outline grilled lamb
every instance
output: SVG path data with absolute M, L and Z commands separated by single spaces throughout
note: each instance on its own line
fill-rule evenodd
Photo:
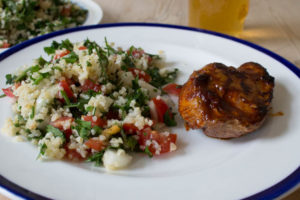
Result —
M 194 129 L 202 128 L 204 132 L 207 136 L 226 139 L 239 137 L 243 135 L 254 131 L 260 127 L 264 121 L 268 111 L 273 96 L 274 78 L 268 74 L 265 68 L 258 64 L 253 62 L 249 62 L 242 65 L 238 68 L 230 67 L 220 63 L 212 63 L 197 71 L 193 72 L 188 81 L 184 84 L 179 97 L 179 111 L 182 117 L 185 121 L 187 127 Z

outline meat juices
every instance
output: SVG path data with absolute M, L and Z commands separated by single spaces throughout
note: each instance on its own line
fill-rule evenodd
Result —
M 268 112 L 271 101 L 273 97 L 274 77 L 270 76 L 264 67 L 257 63 L 249 62 L 242 65 L 238 68 L 230 67 L 220 63 L 212 63 L 207 65 L 201 69 L 193 72 L 189 79 L 184 85 L 179 96 L 179 111 L 182 117 L 185 121 L 187 127 L 194 129 L 202 128 L 204 132 L 207 136 L 226 139 L 239 137 L 246 134 L 254 131 L 261 126 Z

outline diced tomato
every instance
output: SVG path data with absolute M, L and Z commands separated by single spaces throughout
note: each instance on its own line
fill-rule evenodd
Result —
M 89 79 L 87 79 L 81 87 L 82 92 L 85 92 L 89 90 L 94 90 L 92 91 L 99 92 L 101 89 L 101 85 L 96 83 L 95 83 Z
M 65 136 L 67 139 L 68 141 L 69 139 L 72 134 L 71 125 L 74 120 L 72 117 L 62 117 L 52 122 L 50 122 L 50 126 L 51 125 L 59 129 L 64 132 Z
M 134 49 L 133 51 L 132 49 L 131 55 L 135 58 L 140 58 L 145 54 L 144 50 L 140 49 Z M 128 55 L 130 52 L 128 49 L 127 51 Z
M 10 46 L 10 44 L 6 42 L 4 42 L 1 47 L 2 48 L 9 48 Z
M 151 80 L 151 76 L 144 71 L 140 69 L 136 68 L 129 68 L 128 70 L 132 73 L 134 77 L 138 76 L 140 80 L 141 79 L 142 79 L 146 82 L 150 82 Z
M 167 153 L 171 151 L 171 143 L 175 144 L 177 139 L 177 135 L 176 134 L 168 133 L 160 133 L 156 131 L 154 131 L 150 129 L 145 129 L 144 132 L 139 134 L 139 141 L 138 139 L 139 144 L 142 148 L 143 151 L 145 146 L 147 146 L 150 152 L 154 155 L 159 155 L 165 153 Z
M 163 124 L 164 120 L 164 116 L 165 114 L 169 109 L 168 105 L 161 99 L 153 98 L 152 99 L 152 100 L 155 106 L 157 114 L 158 122 L 162 122 Z
M 50 122 L 51 125 L 63 131 L 71 128 L 71 123 L 75 120 L 71 117 L 63 116 L 65 117 L 62 117 L 52 122 Z
M 72 129 L 71 128 L 63 131 L 65 135 L 65 136 L 67 139 L 67 141 L 69 141 L 70 137 L 72 134 Z
M 152 57 L 146 54 L 145 54 L 144 50 L 140 49 L 134 49 L 133 51 L 132 49 L 131 55 L 135 58 L 139 59 L 140 58 L 141 58 L 144 54 L 147 59 L 149 65 L 152 61 Z M 127 50 L 127 54 L 130 54 L 130 50 Z
M 69 54 L 71 52 L 69 50 L 65 50 L 61 52 L 62 53 L 57 54 L 54 56 L 54 60 L 61 58 Z
M 74 149 L 70 149 L 67 147 L 65 147 L 66 152 L 65 157 L 67 159 L 73 161 L 82 161 L 85 159 Z
M 141 132 L 143 132 L 144 129 L 150 128 L 150 127 L 149 125 L 145 125 L 143 129 L 141 130 L 138 129 L 134 124 L 130 123 L 125 123 L 123 124 L 123 128 L 125 132 L 125 133 L 130 134 L 135 134 Z
M 163 90 L 164 91 L 169 94 L 177 96 L 179 96 L 181 90 L 181 86 L 174 83 L 171 83 L 167 85 L 162 88 Z
M 82 118 L 84 121 L 88 121 L 92 123 L 91 124 L 92 127 L 96 126 L 103 127 L 107 125 L 107 120 L 103 119 L 99 118 L 101 117 L 93 116 L 82 116 Z
M 12 87 L 7 87 L 9 88 L 3 88 L 2 90 L 6 96 L 13 98 L 15 98 L 15 95 L 13 94 Z
M 68 97 L 68 98 L 73 99 L 75 99 L 75 97 L 72 90 L 69 85 L 67 80 L 64 80 L 60 81 L 59 85 L 63 88 Z
M 85 142 L 85 145 L 88 147 L 97 151 L 100 151 L 104 149 L 105 148 L 105 144 L 98 138 L 91 138 Z
M 63 7 L 63 8 L 61 12 L 61 15 L 64 16 L 70 16 L 71 12 L 71 6 L 67 6 Z
M 145 50 L 142 50 L 136 49 L 132 51 L 132 56 L 137 57 L 135 58 L 139 58 L 142 57 L 145 52 L 143 51 Z
M 137 133 L 138 129 L 139 130 L 134 124 L 128 123 L 124 123 L 123 126 L 124 131 L 128 134 L 133 134 Z
M 161 138 L 160 136 L 160 141 L 162 142 L 161 145 L 161 153 L 171 152 L 169 151 L 171 151 L 170 147 L 171 143 L 176 144 L 177 139 L 177 135 L 175 134 L 169 133 L 169 135 L 168 136 L 164 136 L 163 134 L 163 137 L 160 133 Z
M 84 46 L 81 46 L 77 49 L 82 50 L 86 50 L 88 48 Z

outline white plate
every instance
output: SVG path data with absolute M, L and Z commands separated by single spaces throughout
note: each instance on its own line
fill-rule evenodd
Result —
M 84 26 L 88 25 L 92 25 L 100 23 L 103 17 L 103 12 L 101 6 L 96 3 L 92 0 L 72 0 L 72 2 L 76 3 L 76 4 L 85 9 L 89 11 L 88 12 L 87 18 L 83 25 Z M 6 50 L 10 48 L 0 48 L 0 53 L 4 52 Z
M 119 46 L 127 48 L 133 45 L 144 48 L 147 52 L 156 53 L 160 50 L 164 51 L 169 64 L 180 69 L 178 83 L 185 83 L 192 71 L 212 62 L 221 62 L 227 65 L 238 66 L 247 61 L 255 61 L 265 66 L 270 74 L 275 77 L 276 84 L 272 106 L 272 112 L 283 111 L 285 116 L 279 117 L 269 117 L 263 126 L 256 132 L 237 139 L 227 140 L 220 140 L 207 137 L 199 130 L 186 132 L 181 120 L 179 127 L 172 130 L 178 134 L 178 150 L 174 153 L 150 159 L 145 156 L 136 158 L 129 169 L 107 174 L 103 168 L 92 167 L 88 164 L 76 165 L 61 161 L 43 162 L 36 161 L 37 149 L 28 143 L 20 143 L 12 142 L 11 138 L 0 135 L 0 175 L 0 182 L 3 187 L 20 195 L 29 196 L 33 194 L 26 192 L 16 186 L 8 186 L 3 177 L 16 184 L 28 190 L 53 199 L 141 199 L 145 200 L 166 199 L 239 199 L 251 196 L 251 199 L 271 199 L 279 196 L 294 186 L 299 182 L 300 150 L 300 125 L 299 121 L 300 105 L 300 93 L 299 70 L 289 62 L 269 51 L 250 43 L 216 33 L 183 27 L 168 25 L 130 23 L 132 24 L 110 24 L 75 28 L 54 33 L 36 38 L 13 48 L 0 55 L 0 88 L 6 87 L 4 75 L 12 72 L 21 65 L 31 63 L 34 58 L 45 55 L 42 47 L 50 45 L 53 40 L 69 39 L 74 42 L 81 41 L 88 38 L 103 45 L 105 37 Z M 8 98 L 2 98 L 0 102 L 0 109 L 2 113 L 0 120 L 1 126 L 10 111 L 10 103 Z

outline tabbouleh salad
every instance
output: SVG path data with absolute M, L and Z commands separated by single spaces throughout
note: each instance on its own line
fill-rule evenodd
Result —
M 176 150 L 176 135 L 167 131 L 166 126 L 176 126 L 170 95 L 178 95 L 180 88 L 173 83 L 177 75 L 177 69 L 168 69 L 164 64 L 163 56 L 146 53 L 143 49 L 132 46 L 125 51 L 120 48 L 115 48 L 105 40 L 104 46 L 100 46 L 96 43 L 88 40 L 76 44 L 64 39 L 61 43 L 53 41 L 52 45 L 43 49 L 51 58 L 47 60 L 41 57 L 35 60 L 32 66 L 25 66 L 15 73 L 6 75 L 7 83 L 13 86 L 3 89 L 4 95 L 14 99 L 12 107 L 15 117 L 7 119 L 2 131 L 10 136 L 14 136 L 19 140 L 27 140 L 39 146 L 39 159 L 64 159 L 95 162 L 96 165 L 103 165 L 108 169 L 118 169 L 126 167 L 132 160 L 133 152 L 139 152 L 144 153 L 151 157 Z
M 7 48 L 14 45 L 37 36 L 62 29 L 74 27 L 83 24 L 86 19 L 87 15 L 87 10 L 81 8 L 68 0 L 0 0 L 0 48 Z

